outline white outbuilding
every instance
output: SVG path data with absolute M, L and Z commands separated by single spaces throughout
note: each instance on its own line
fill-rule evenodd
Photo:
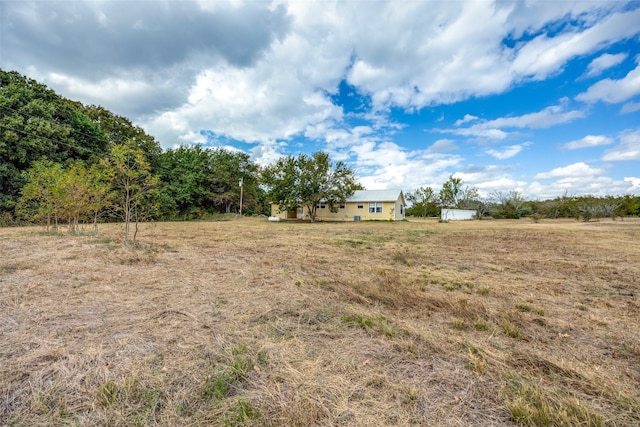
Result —
M 476 219 L 476 210 L 457 209 L 441 208 L 441 220 L 444 221 L 470 220 Z

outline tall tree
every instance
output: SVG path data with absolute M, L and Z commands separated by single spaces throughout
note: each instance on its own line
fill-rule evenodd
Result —
M 107 138 L 98 125 L 87 118 L 81 109 L 81 105 L 61 97 L 44 85 L 23 76 L 16 72 L 7 72 L 0 70 L 0 211 L 12 211 L 28 176 L 21 174 L 31 167 L 34 162 L 46 157 L 53 162 L 64 163 L 70 160 L 80 160 L 94 162 L 107 152 Z
M 154 137 L 149 135 L 141 128 L 132 124 L 128 118 L 121 116 L 115 114 L 101 106 L 89 105 L 91 106 L 81 106 L 84 113 L 91 121 L 96 124 L 107 137 L 111 145 L 117 145 L 130 144 L 143 151 L 152 168 L 156 167 L 158 159 L 162 152 L 162 149 Z
M 209 153 L 198 146 L 182 146 L 175 149 L 168 150 L 159 156 L 157 170 L 160 181 L 160 186 L 162 213 L 165 218 L 187 220 L 202 217 L 207 211 L 212 209 L 212 193 L 207 182 L 209 171 Z
M 355 190 L 361 187 L 355 178 L 355 172 L 343 162 L 332 162 L 328 154 L 323 152 L 317 152 L 310 155 L 302 154 L 280 158 L 276 163 L 268 167 L 263 171 L 262 180 L 269 190 L 268 195 L 274 203 L 278 203 L 280 210 L 295 210 L 299 207 L 306 207 L 310 215 L 311 222 L 315 220 L 317 207 L 321 201 L 327 203 L 332 212 L 337 212 L 339 204 L 345 203 L 347 198 L 351 196 Z

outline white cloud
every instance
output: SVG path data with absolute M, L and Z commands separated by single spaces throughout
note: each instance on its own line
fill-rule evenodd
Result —
M 447 139 L 440 139 L 435 142 L 430 146 L 428 147 L 427 152 L 447 152 L 457 150 L 458 148 L 453 140 Z
M 528 185 L 527 190 L 523 193 L 532 195 L 540 199 L 549 199 L 564 195 L 580 195 L 587 194 L 597 196 L 618 195 L 632 192 L 629 183 L 623 180 L 618 180 L 605 176 L 586 176 L 582 177 L 570 177 L 562 178 L 547 184 L 542 184 L 536 181 Z
M 470 136 L 483 139 L 496 140 L 502 140 L 509 136 L 509 133 L 503 129 L 519 129 L 526 128 L 533 129 L 546 128 L 561 124 L 567 123 L 577 119 L 585 117 L 586 113 L 580 110 L 572 110 L 566 111 L 566 100 L 562 99 L 560 104 L 548 107 L 540 111 L 519 116 L 496 118 L 498 119 L 482 121 L 474 124 L 468 127 L 461 127 L 450 129 L 433 129 L 433 131 L 444 133 L 449 133 L 462 136 Z
M 640 9 L 627 12 L 614 13 L 583 30 L 578 26 L 571 30 L 552 37 L 545 33 L 515 49 L 515 58 L 511 65 L 511 71 L 521 78 L 529 77 L 537 80 L 541 80 L 561 70 L 565 63 L 573 57 L 590 53 L 603 48 L 618 40 L 630 38 L 638 33 L 637 22 L 640 22 Z
M 594 147 L 612 144 L 614 140 L 610 138 L 603 135 L 588 135 L 581 139 L 569 142 L 564 145 L 564 148 L 572 150 L 574 149 Z
M 613 54 L 606 53 L 592 60 L 590 64 L 587 67 L 587 71 L 586 76 L 591 77 L 599 75 L 604 71 L 621 63 L 629 56 L 625 53 Z
M 460 167 L 462 160 L 461 156 L 441 153 L 432 153 L 425 150 L 408 151 L 394 143 L 388 141 L 376 142 L 369 139 L 351 147 L 351 152 L 355 158 L 353 164 L 363 185 L 368 189 L 380 189 L 401 188 L 410 191 L 421 186 L 426 182 L 444 182 L 451 172 L 447 169 Z
M 599 196 L 603 196 L 624 194 L 627 190 L 628 186 L 621 180 L 616 180 L 608 176 L 599 176 L 595 177 L 585 178 L 576 179 L 578 178 L 561 180 L 557 184 L 563 185 L 566 189 L 571 188 L 575 194 L 589 194 Z
M 640 110 L 640 102 L 629 102 L 625 104 L 624 104 L 620 111 L 621 114 L 627 114 L 635 112 Z
M 629 187 L 628 191 L 629 193 L 640 192 L 640 177 L 626 177 L 625 176 L 624 181 L 630 183 L 631 186 Z
M 565 111 L 564 105 L 557 105 L 548 107 L 541 111 L 513 117 L 505 117 L 485 122 L 479 126 L 486 128 L 528 128 L 532 129 L 547 128 L 557 125 L 570 122 L 576 119 L 585 117 L 585 112 L 580 110 L 575 110 Z
M 582 162 L 579 162 L 563 167 L 556 168 L 548 172 L 539 173 L 535 175 L 534 179 L 570 178 L 568 179 L 591 177 L 603 174 L 603 169 L 593 168 Z
M 499 160 L 505 160 L 513 157 L 522 151 L 526 146 L 530 145 L 530 143 L 525 143 L 503 147 L 500 149 L 486 149 L 485 152 Z
M 488 129 L 481 126 L 473 126 L 468 128 L 442 129 L 433 129 L 433 131 L 441 133 L 448 133 L 457 135 L 462 136 L 473 137 L 481 139 L 494 140 L 502 140 L 508 137 L 509 133 L 499 129 Z
M 602 159 L 604 161 L 619 161 L 640 160 L 640 129 L 637 130 L 624 132 L 620 137 L 620 143 L 612 149 L 605 152 Z
M 459 126 L 463 124 L 468 122 L 477 120 L 478 118 L 479 117 L 468 114 L 465 114 L 465 116 L 461 119 L 457 120 L 454 125 L 457 126 Z
M 629 72 L 623 79 L 615 80 L 609 78 L 601 80 L 593 85 L 586 91 L 576 96 L 576 99 L 584 102 L 591 103 L 602 101 L 608 103 L 618 103 L 623 102 L 639 94 L 640 94 L 640 58 L 635 59 L 639 64 L 636 68 Z

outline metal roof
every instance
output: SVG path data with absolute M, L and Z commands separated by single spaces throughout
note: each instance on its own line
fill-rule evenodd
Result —
M 403 191 L 396 189 L 390 190 L 356 190 L 351 197 L 347 198 L 347 202 L 383 202 L 396 201 L 401 195 Z M 404 196 L 403 201 L 404 203 Z

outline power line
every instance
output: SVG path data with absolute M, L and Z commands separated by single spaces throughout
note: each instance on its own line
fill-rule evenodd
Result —
M 40 119 L 48 123 L 53 124 L 60 126 L 64 125 L 64 123 L 60 123 L 48 120 L 39 116 L 34 115 L 12 108 L 5 105 L 0 105 L 0 108 L 4 108 L 4 109 L 12 111 L 22 115 L 29 119 L 33 119 L 35 118 Z M 80 131 L 71 126 L 70 127 L 71 131 L 75 133 L 92 139 L 97 142 L 105 142 L 98 139 L 95 135 L 91 135 Z
M 22 130 L 16 129 L 6 125 L 0 123 L 0 127 L 16 132 L 22 133 L 22 134 L 42 139 L 47 140 L 56 144 L 64 145 L 73 149 L 79 152 L 83 151 L 87 152 L 91 154 L 97 154 L 95 155 L 101 154 L 107 157 L 111 157 L 106 153 L 98 153 L 91 150 L 85 147 L 75 146 L 72 145 L 59 140 L 50 138 L 45 136 L 38 135 Z

